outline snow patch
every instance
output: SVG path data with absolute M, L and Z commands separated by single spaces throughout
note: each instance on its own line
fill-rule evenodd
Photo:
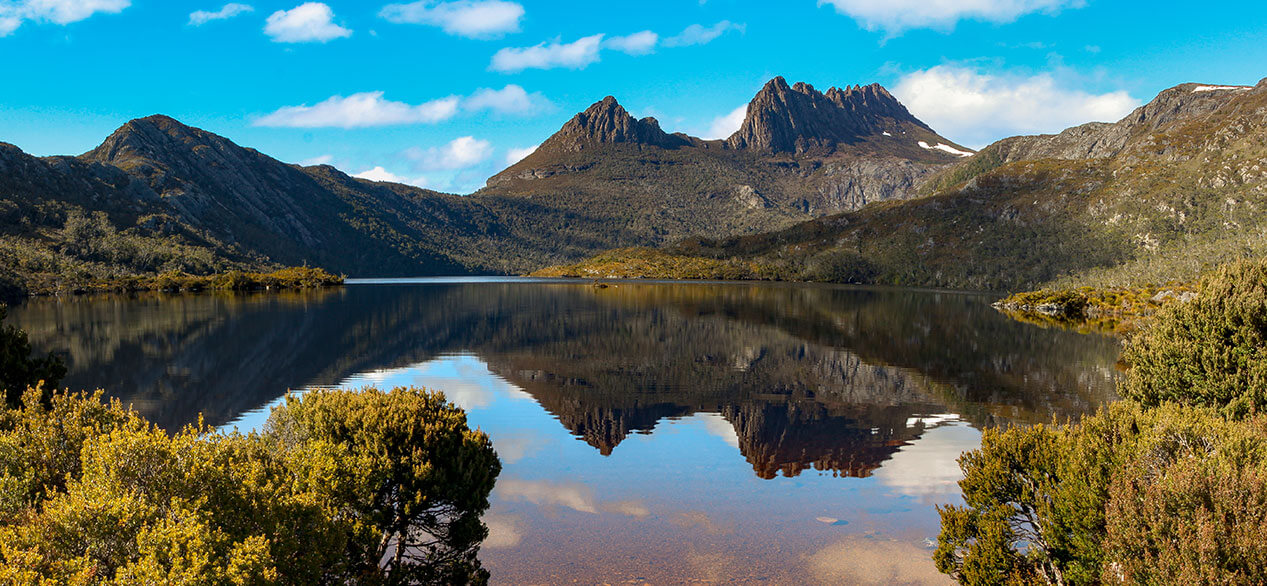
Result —
M 1195 93 L 1198 92 L 1221 91 L 1246 91 L 1252 89 L 1252 87 L 1246 86 L 1211 86 L 1204 85 L 1195 87 L 1192 91 Z
M 918 143 L 920 147 L 929 150 L 939 150 L 961 157 L 969 157 L 974 155 L 976 153 L 969 151 L 962 151 L 951 146 L 940 143 L 935 146 L 931 146 L 924 141 L 919 141 Z

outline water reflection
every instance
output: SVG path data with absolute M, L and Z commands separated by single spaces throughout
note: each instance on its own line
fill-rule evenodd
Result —
M 32 301 L 12 312 L 37 347 L 69 353 L 70 388 L 104 387 L 165 427 L 176 428 L 204 413 L 208 424 L 255 428 L 285 390 L 319 386 L 418 385 L 444 389 L 491 438 L 506 467 L 495 490 L 482 557 L 498 582 L 535 583 L 587 579 L 651 581 L 715 580 L 927 582 L 931 565 L 925 540 L 937 534 L 934 504 L 956 500 L 957 454 L 978 444 L 982 426 L 1075 416 L 1111 399 L 1117 343 L 1112 339 L 1026 326 L 999 316 L 981 297 L 957 294 L 802 286 L 623 284 L 603 290 L 579 284 L 433 283 L 421 286 L 353 286 L 325 294 Z

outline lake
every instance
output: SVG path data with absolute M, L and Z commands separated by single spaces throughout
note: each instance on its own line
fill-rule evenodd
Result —
M 938 531 L 937 504 L 959 503 L 957 455 L 978 445 L 982 428 L 1078 416 L 1112 400 L 1119 344 L 1115 339 L 1017 323 L 990 308 L 991 296 L 950 292 L 785 284 L 613 282 L 603 289 L 588 283 L 499 278 L 354 281 L 341 289 L 299 293 L 34 299 L 12 310 L 10 321 L 26 330 L 37 350 L 64 352 L 70 370 L 65 387 L 105 389 L 166 429 L 176 429 L 203 416 L 211 425 L 256 429 L 288 389 L 415 385 L 444 390 L 492 440 L 504 466 L 485 520 L 491 531 L 480 557 L 496 583 L 669 583 L 723 581 L 745 583 L 926 583 L 940 580 L 929 557 Z

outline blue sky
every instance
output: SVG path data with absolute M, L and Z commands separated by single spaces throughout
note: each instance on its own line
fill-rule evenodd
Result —
M 114 0 L 0 0 L 0 61 L 6 65 L 0 92 L 0 138 L 36 155 L 81 154 L 131 118 L 162 112 L 289 162 L 329 162 L 348 172 L 396 178 L 447 191 L 470 192 L 511 160 L 542 141 L 576 112 L 610 93 L 637 116 L 655 115 L 666 130 L 721 137 L 737 126 L 738 109 L 775 74 L 825 89 L 832 85 L 882 83 L 943 135 L 974 148 L 1011 134 L 1055 131 L 1089 120 L 1113 120 L 1167 87 L 1185 82 L 1252 85 L 1267 74 L 1267 13 L 1258 2 L 1130 2 L 1102 0 L 790 0 L 771 2 L 732 0 L 551 1 L 539 0 L 475 0 L 403 2 L 361 2 Z

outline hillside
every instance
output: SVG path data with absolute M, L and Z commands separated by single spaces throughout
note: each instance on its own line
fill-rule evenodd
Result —
M 608 248 L 662 245 L 688 237 L 754 234 L 876 201 L 917 196 L 921 183 L 959 158 L 959 146 L 935 134 L 879 85 L 819 91 L 775 78 L 754 97 L 742 129 L 727 140 L 708 141 L 662 131 L 655 119 L 636 120 L 610 96 L 575 116 L 532 155 L 489 180 L 486 188 L 468 197 L 351 177 L 330 166 L 289 165 L 228 139 L 160 115 L 128 121 L 96 148 L 78 157 L 32 157 L 14 146 L 0 144 L 0 215 L 10 220 L 0 227 L 0 290 L 58 291 L 92 281 L 171 271 L 205 274 L 233 269 L 267 270 L 286 265 L 310 265 L 357 276 L 394 276 L 440 274 L 514 274 L 581 258 Z
M 1189 280 L 1210 267 L 1232 259 L 1267 254 L 1267 214 L 1267 83 L 1266 79 L 1253 88 L 1186 84 L 1170 88 L 1117 123 L 1083 125 L 1056 135 L 1010 138 L 993 144 L 929 180 L 926 198 L 901 202 L 887 202 L 798 224 L 788 229 L 757 235 L 715 239 L 686 239 L 666 248 L 657 264 L 689 263 L 696 268 L 708 261 L 727 271 L 738 265 L 756 266 L 755 277 L 986 289 L 1030 288 L 1051 283 L 1129 286 L 1176 279 Z M 619 261 L 604 256 L 604 272 L 619 277 Z M 563 274 L 585 274 L 587 263 L 551 270 Z

